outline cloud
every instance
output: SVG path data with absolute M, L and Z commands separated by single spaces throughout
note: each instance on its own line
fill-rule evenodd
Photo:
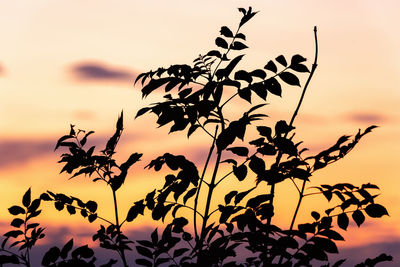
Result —
M 343 259 L 347 259 L 345 263 L 341 266 L 345 267 L 350 266 L 354 266 L 357 264 L 362 262 L 368 258 L 374 258 L 378 256 L 383 253 L 393 256 L 393 261 L 389 262 L 380 263 L 379 266 L 400 266 L 400 242 L 383 242 L 381 243 L 377 243 L 361 246 L 354 247 L 344 248 L 339 249 L 339 254 L 330 256 L 335 260 Z
M 55 145 L 59 137 L 52 138 L 41 140 L 26 140 L 22 139 L 8 140 L 4 140 L 0 141 L 0 170 L 16 166 L 20 166 L 22 165 L 46 156 L 52 155 L 57 158 L 62 152 L 54 152 Z M 87 147 L 95 145 L 98 150 L 103 147 L 108 139 L 104 136 L 97 136 L 88 139 Z
M 355 112 L 357 113 L 353 113 L 345 115 L 345 118 L 350 121 L 358 123 L 376 124 L 380 124 L 387 121 L 389 119 L 384 115 L 375 113 L 363 112 Z
M 85 61 L 87 62 L 82 62 L 74 64 L 70 67 L 70 71 L 76 80 L 83 81 L 113 81 L 124 82 L 126 81 L 133 82 L 136 75 L 134 72 L 125 68 L 109 66 L 109 65 L 104 63 L 93 61 Z
M 6 168 L 12 166 L 23 164 L 33 159 L 49 154 L 54 150 L 55 142 L 57 140 L 6 140 L 4 141 L 0 141 L 0 169 Z

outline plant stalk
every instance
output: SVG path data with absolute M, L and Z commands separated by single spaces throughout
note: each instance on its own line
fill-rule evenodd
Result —
M 116 224 L 118 237 L 118 246 L 120 245 L 121 237 L 120 239 L 121 234 L 119 221 L 118 214 L 117 200 L 116 195 L 116 191 L 114 190 L 112 190 L 113 194 L 114 207 L 115 213 Z M 124 254 L 124 249 L 119 249 L 121 258 L 124 266 L 127 267 L 128 267 L 126 260 L 125 253 Z

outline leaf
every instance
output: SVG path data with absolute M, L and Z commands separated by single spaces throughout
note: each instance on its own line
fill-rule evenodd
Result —
M 223 38 L 219 37 L 217 37 L 215 41 L 215 44 L 219 47 L 226 49 L 228 48 L 228 44 Z
M 338 249 L 336 245 L 332 240 L 324 238 L 318 237 L 314 237 L 311 239 L 314 243 L 314 244 L 323 250 L 329 253 L 338 253 Z
M 300 63 L 305 62 L 307 59 L 302 56 L 298 54 L 297 54 L 293 56 L 292 55 L 291 64 L 292 65 L 296 65 Z
M 255 209 L 262 203 L 268 201 L 272 199 L 272 196 L 269 194 L 261 194 L 263 195 L 259 195 L 248 200 L 246 207 L 249 207 Z
M 185 204 L 189 198 L 190 199 L 193 195 L 194 196 L 197 191 L 197 187 L 190 189 L 185 195 L 183 198 L 183 203 Z
M 371 217 L 375 218 L 379 218 L 385 215 L 389 215 L 386 209 L 386 208 L 379 204 L 370 204 L 365 208 L 365 212 Z
M 261 173 L 265 171 L 265 161 L 260 158 L 254 155 L 250 158 L 249 166 L 252 171 L 258 175 L 263 174 Z
M 146 266 L 150 267 L 154 265 L 148 260 L 144 259 L 137 259 L 136 258 L 135 263 L 139 265 Z
M 31 188 L 29 188 L 25 193 L 23 196 L 22 201 L 23 204 L 26 208 L 29 207 L 29 206 L 31 202 Z
M 58 258 L 60 254 L 60 252 L 59 248 L 54 246 L 47 251 L 43 257 L 42 261 L 42 265 L 47 266 L 51 265 L 50 264 L 55 262 Z
M 96 202 L 89 200 L 86 204 L 86 208 L 91 212 L 93 213 L 96 212 L 97 209 L 97 205 L 98 206 Z
M 342 213 L 338 215 L 337 219 L 337 223 L 338 225 L 341 229 L 346 230 L 349 224 L 349 219 L 346 213 Z
M 239 156 L 248 156 L 249 151 L 247 147 L 230 147 L 232 148 L 227 148 L 226 150 L 230 151 L 235 154 Z
M 25 209 L 22 208 L 22 207 L 14 205 L 15 206 L 13 206 L 8 209 L 10 214 L 14 215 L 25 214 Z
M 222 35 L 226 37 L 233 37 L 233 34 L 231 30 L 226 26 L 222 26 L 220 31 L 221 35 Z
M 225 195 L 224 200 L 226 205 L 228 205 L 231 201 L 234 196 L 237 196 L 235 195 L 239 192 L 235 190 L 233 191 L 232 191 Z
M 275 73 L 277 73 L 277 67 L 275 63 L 271 60 L 264 66 L 264 69 L 271 71 Z
M 265 79 L 267 75 L 266 75 L 265 71 L 264 71 L 261 69 L 257 69 L 251 72 L 250 73 L 251 76 L 260 78 L 261 79 Z
M 135 117 L 135 119 L 140 116 L 146 113 L 153 108 L 147 107 L 143 107 L 145 108 L 141 108 L 137 113 Z
M 18 228 L 24 223 L 24 220 L 19 218 L 15 218 L 11 223 L 11 226 Z
M 357 210 L 352 213 L 352 217 L 354 221 L 357 225 L 359 228 L 361 224 L 364 223 L 365 219 L 365 217 L 362 211 L 361 210 Z
M 268 78 L 264 83 L 264 85 L 269 92 L 275 95 L 280 96 L 281 96 L 282 92 L 282 89 L 280 83 L 274 78 Z
M 277 57 L 276 60 L 276 61 L 285 67 L 287 66 L 287 62 L 284 56 L 282 55 L 281 55 Z
M 235 166 L 233 166 L 233 172 L 235 176 L 236 176 L 239 181 L 240 181 L 244 180 L 247 175 L 247 167 L 245 165 L 241 165 L 237 167 Z
M 290 85 L 296 86 L 300 86 L 300 82 L 298 78 L 293 74 L 289 72 L 283 72 L 278 75 L 285 83 L 286 83 Z
M 224 70 L 224 76 L 227 77 L 228 77 L 233 70 L 243 57 L 245 55 L 240 55 L 236 57 L 232 60 L 231 61 L 228 65 Z
M 238 90 L 239 97 L 240 97 L 245 100 L 249 102 L 250 104 L 251 102 L 251 91 L 250 87 L 245 87 L 247 88 L 239 89 Z
M 146 257 L 151 259 L 153 258 L 153 254 L 150 249 L 149 249 L 145 247 L 140 246 L 136 246 L 136 249 L 139 254 Z
M 248 72 L 243 70 L 240 70 L 235 73 L 234 78 L 236 80 L 243 80 L 249 83 L 253 82 L 252 81 L 252 77 Z
M 256 188 L 254 187 L 248 190 L 237 194 L 235 197 L 234 202 L 236 206 L 245 196 L 246 196 Z
M 244 34 L 240 33 L 238 33 L 237 35 L 236 33 L 236 37 L 235 35 L 236 39 L 239 39 L 246 40 L 246 36 Z
M 71 251 L 71 250 L 73 246 L 73 239 L 71 238 L 63 247 L 61 250 L 60 255 L 60 256 L 62 259 L 66 259 L 68 255 L 69 251 Z
M 319 220 L 320 216 L 321 215 L 317 212 L 313 211 L 312 210 L 311 215 L 316 221 Z
M 236 41 L 231 45 L 231 49 L 234 50 L 242 50 L 247 48 L 249 47 L 241 42 L 237 41 Z
M 328 230 L 324 230 L 320 232 L 319 231 L 319 235 L 322 235 L 328 237 L 329 239 L 338 240 L 344 240 L 344 238 L 337 232 L 333 230 L 327 229 Z
M 10 231 L 4 234 L 5 237 L 11 237 L 16 238 L 20 235 L 21 235 L 25 234 L 20 230 L 14 230 Z
M 310 72 L 308 68 L 303 64 L 299 64 L 295 65 L 291 65 L 290 68 L 295 71 L 298 72 Z
M 182 248 L 180 249 L 176 249 L 173 254 L 173 255 L 174 258 L 178 257 L 182 255 L 186 252 L 190 250 L 187 248 Z

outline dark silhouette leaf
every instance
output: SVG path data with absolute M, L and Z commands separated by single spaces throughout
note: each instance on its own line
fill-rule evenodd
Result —
M 280 83 L 274 78 L 269 78 L 271 79 L 267 79 L 264 83 L 265 88 L 271 93 L 278 96 L 281 96 L 282 92 L 282 89 Z
M 371 217 L 375 218 L 379 218 L 385 215 L 389 215 L 386 209 L 386 208 L 379 204 L 370 204 L 365 208 L 365 212 Z
M 233 147 L 225 149 L 229 151 L 230 151 L 235 154 L 239 156 L 248 156 L 249 151 L 248 148 L 244 147 Z
M 10 214 L 14 215 L 25 214 L 25 209 L 22 208 L 22 207 L 14 205 L 15 206 L 13 206 L 8 209 Z
M 234 50 L 242 50 L 248 48 L 248 46 L 247 46 L 241 42 L 237 41 L 236 41 L 231 45 L 231 49 Z
M 340 228 L 344 230 L 346 230 L 349 224 L 349 219 L 346 213 L 342 213 L 337 216 L 337 223 Z
M 227 26 L 223 26 L 220 31 L 221 35 L 225 36 L 226 37 L 233 37 L 233 33 L 232 32 Z
M 284 56 L 283 55 L 279 55 L 281 56 L 276 57 L 276 61 L 285 67 L 287 67 L 287 62 Z
M 22 201 L 22 203 L 26 208 L 29 207 L 31 200 L 31 188 L 29 188 L 23 196 Z
M 233 172 L 235 176 L 236 176 L 239 181 L 240 181 L 244 180 L 247 175 L 247 167 L 244 165 L 239 165 L 238 167 L 234 166 L 233 167 Z
M 18 228 L 24 223 L 24 220 L 19 218 L 15 218 L 11 223 L 11 226 Z
M 68 255 L 69 251 L 71 251 L 71 250 L 73 246 L 73 239 L 70 239 L 63 247 L 61 250 L 60 255 L 60 256 L 62 259 L 66 259 Z
M 359 228 L 361 224 L 364 223 L 365 219 L 365 217 L 362 211 L 361 210 L 357 210 L 352 213 L 352 217 L 354 221 L 357 225 Z
M 135 262 L 136 264 L 144 266 L 148 266 L 150 267 L 154 265 L 148 260 L 144 259 L 136 259 Z
M 264 69 L 266 69 L 275 73 L 277 73 L 277 68 L 275 63 L 271 60 L 264 66 Z
M 219 37 L 217 37 L 215 41 L 215 44 L 219 47 L 226 49 L 228 48 L 228 44 L 223 38 Z
M 54 246 L 47 251 L 43 257 L 42 261 L 42 265 L 44 266 L 48 266 L 55 262 L 59 257 L 60 256 L 60 252 L 59 248 L 58 248 Z
M 298 78 L 293 74 L 289 72 L 283 72 L 278 75 L 285 83 L 286 83 L 290 85 L 296 86 L 300 86 L 300 82 Z

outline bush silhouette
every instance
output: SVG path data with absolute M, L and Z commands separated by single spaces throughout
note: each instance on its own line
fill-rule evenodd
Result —
M 183 155 L 166 153 L 150 161 L 146 167 L 157 172 L 163 168 L 172 171 L 164 177 L 164 185 L 148 193 L 144 199 L 136 200 L 124 217 L 118 209 L 116 192 L 123 186 L 129 170 L 142 157 L 142 153 L 134 153 L 122 164 L 114 159 L 115 149 L 123 131 L 123 112 L 118 118 L 115 132 L 102 151 L 96 151 L 94 146 L 87 148 L 86 143 L 93 131 L 86 132 L 71 125 L 69 133 L 58 140 L 55 149 L 66 148 L 59 162 L 64 165 L 60 171 L 70 174 L 72 178 L 78 176 L 92 177 L 93 182 L 104 182 L 113 194 L 115 219 L 102 218 L 96 201 L 84 201 L 76 197 L 48 191 L 33 199 L 29 188 L 23 196 L 22 205 L 10 206 L 9 211 L 14 217 L 10 225 L 15 229 L 5 233 L 0 250 L 0 264 L 16 264 L 31 266 L 30 254 L 37 242 L 45 236 L 45 229 L 31 221 L 40 215 L 42 202 L 52 202 L 58 211 L 66 210 L 70 215 L 78 213 L 90 222 L 100 220 L 102 224 L 92 238 L 103 248 L 114 251 L 116 259 L 112 259 L 100 266 L 111 266 L 117 263 L 124 266 L 338 266 L 346 261 L 329 262 L 329 254 L 338 253 L 336 242 L 344 240 L 337 228 L 346 230 L 351 219 L 360 227 L 367 217 L 379 218 L 388 214 L 386 208 L 376 202 L 376 185 L 368 183 L 357 186 L 350 183 L 329 184 L 305 188 L 315 172 L 345 157 L 374 126 L 358 131 L 353 137 L 345 135 L 341 137 L 329 148 L 313 156 L 302 156 L 306 150 L 301 141 L 295 139 L 294 123 L 307 89 L 317 67 L 318 50 L 317 29 L 314 27 L 315 53 L 311 67 L 306 65 L 306 58 L 295 54 L 289 60 L 281 54 L 263 67 L 252 70 L 237 69 L 244 56 L 240 51 L 248 48 L 242 28 L 257 13 L 250 9 L 239 8 L 242 17 L 235 32 L 224 25 L 215 41 L 217 48 L 197 57 L 192 65 L 178 64 L 140 74 L 134 82 L 142 84 L 142 94 L 144 98 L 156 91 L 165 91 L 164 100 L 140 109 L 135 117 L 154 112 L 159 127 L 169 125 L 170 133 L 184 131 L 190 139 L 194 133 L 209 135 L 211 144 L 202 170 Z M 73 249 L 73 238 L 62 247 L 53 246 L 43 255 L 42 266 L 94 266 L 98 263 L 93 250 L 86 245 Z M 281 96 L 284 85 L 302 88 L 302 94 L 289 122 L 281 120 L 272 125 L 265 125 L 263 109 L 269 96 Z M 288 229 L 274 223 L 276 195 L 285 193 L 276 189 L 276 185 L 285 181 L 291 181 L 299 197 Z M 155 228 L 147 240 L 130 240 L 122 231 L 123 227 L 146 213 L 156 221 L 162 220 L 167 225 L 162 229 Z M 311 211 L 311 222 L 296 225 L 296 220 L 303 198 L 316 194 L 329 202 L 335 198 L 334 204 L 323 212 Z M 242 116 L 228 119 L 230 103 L 237 98 L 244 100 Z M 248 189 L 228 191 L 221 185 L 230 179 L 239 182 Z M 392 260 L 390 256 L 382 254 L 357 266 L 373 266 L 379 262 Z M 134 262 L 128 262 L 126 255 L 134 248 L 139 255 Z M 248 131 L 252 126 L 258 136 L 248 142 Z M 215 204 L 217 191 L 225 196 L 223 201 Z M 179 215 L 183 209 L 190 210 L 191 217 Z M 222 166 L 231 169 L 226 173 L 221 173 Z M 256 100 L 262 104 L 252 104 Z

